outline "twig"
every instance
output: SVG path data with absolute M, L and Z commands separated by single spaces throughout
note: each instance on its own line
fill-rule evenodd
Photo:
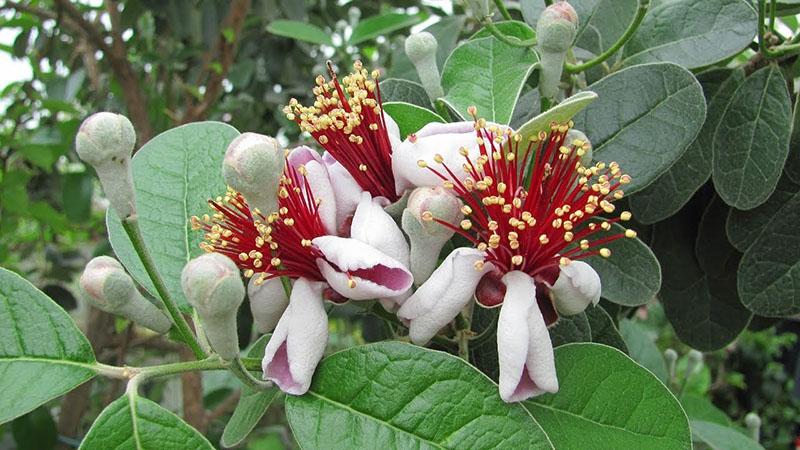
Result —
M 494 2 L 500 12 L 502 16 L 505 20 L 512 20 L 512 17 L 509 12 L 505 6 L 503 2 L 503 0 L 494 0 Z

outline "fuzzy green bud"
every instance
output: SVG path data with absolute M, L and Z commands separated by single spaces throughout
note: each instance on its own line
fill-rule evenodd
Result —
M 285 153 L 281 148 L 277 140 L 271 137 L 255 133 L 243 133 L 231 142 L 227 149 L 223 162 L 223 175 L 227 184 L 241 193 L 252 207 L 259 209 L 262 214 L 267 215 L 277 210 L 277 192 L 285 164 Z
M 573 7 L 565 1 L 559 1 L 546 8 L 542 13 L 537 23 L 537 48 L 539 52 L 541 70 L 540 74 L 539 87 L 542 97 L 554 99 L 558 93 L 558 89 L 567 52 L 571 47 L 576 36 L 578 25 L 578 17 Z
M 406 54 L 414 65 L 417 71 L 422 85 L 432 102 L 444 96 L 443 88 L 441 84 L 440 75 L 436 60 L 436 56 L 438 45 L 436 38 L 430 33 L 426 32 L 420 32 L 409 35 L 405 42 L 405 50 Z
M 686 376 L 687 378 L 692 375 L 703 362 L 703 354 L 699 351 L 695 350 L 691 350 L 687 355 Z
M 463 216 L 462 205 L 458 199 L 440 185 L 436 187 L 421 187 L 414 190 L 409 196 L 407 206 L 403 213 L 401 224 L 410 241 L 410 270 L 417 285 L 421 284 L 430 277 L 437 264 L 439 253 L 448 240 L 455 234 L 451 229 L 435 221 L 439 220 L 456 226 Z
M 225 360 L 231 360 L 237 357 L 239 353 L 236 319 L 238 309 L 244 300 L 245 288 L 238 269 L 232 260 L 220 253 L 207 253 L 188 262 L 182 271 L 181 284 L 187 299 L 197 312 L 211 347 L 217 353 Z
M 669 378 L 671 381 L 675 379 L 676 364 L 678 357 L 677 353 L 673 348 L 669 348 L 664 351 L 664 357 L 666 361 L 668 369 L 669 374 Z
M 754 441 L 759 442 L 760 440 L 760 429 L 762 425 L 762 421 L 758 414 L 754 412 L 749 412 L 745 417 L 744 421 L 747 428 L 750 433 L 750 435 Z
M 85 299 L 98 309 L 124 317 L 138 324 L 161 334 L 165 333 L 170 329 L 172 324 L 169 318 L 158 308 L 142 296 L 136 287 L 132 279 L 124 270 L 120 263 L 113 258 L 106 256 L 101 256 L 93 259 L 88 263 L 80 279 L 79 283 Z
M 111 205 L 122 219 L 135 215 L 136 210 L 131 168 L 131 156 L 136 140 L 136 135 L 132 124 L 125 116 L 109 112 L 100 112 L 88 117 L 81 125 L 77 134 L 75 144 L 76 151 L 81 159 L 94 167 L 100 179 L 102 185 Z

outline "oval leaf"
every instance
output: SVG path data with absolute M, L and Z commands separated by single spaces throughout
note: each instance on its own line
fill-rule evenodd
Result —
M 329 33 L 314 25 L 306 22 L 291 20 L 274 20 L 268 24 L 267 31 L 273 34 L 315 44 L 333 46 L 333 42 Z
M 446 122 L 443 118 L 437 114 L 429 110 L 409 103 L 399 102 L 387 102 L 383 104 L 384 111 L 399 125 L 401 139 L 405 139 L 409 135 L 418 131 L 425 125 L 432 122 Z
M 575 115 L 597 99 L 597 94 L 590 91 L 583 91 L 572 96 L 545 112 L 536 116 L 519 127 L 517 131 L 521 138 L 521 142 L 527 142 L 529 138 L 536 136 L 541 131 L 550 132 L 550 126 L 552 122 L 565 123 L 572 119 Z
M 629 350 L 630 357 L 638 363 L 649 370 L 660 380 L 665 383 L 668 381 L 668 370 L 664 359 L 660 351 L 654 342 L 655 337 L 650 335 L 648 331 L 640 322 L 636 322 L 629 319 L 622 319 L 619 324 L 619 328 Z
M 661 2 L 650 10 L 634 35 L 625 45 L 624 56 L 624 64 L 631 65 L 658 61 L 673 62 L 691 69 L 710 65 L 737 54 L 751 43 L 756 33 L 757 16 L 753 7 L 745 0 L 676 0 L 667 2 Z
M 557 394 L 548 394 L 526 401 L 525 405 L 549 435 L 558 450 L 597 448 L 666 450 L 691 448 L 691 438 L 687 418 L 676 398 L 654 375 L 614 348 L 598 344 L 579 343 L 566 345 L 555 349 L 556 367 L 559 378 L 560 390 Z
M 0 268 L 0 392 L 0 424 L 30 412 L 43 403 L 67 393 L 94 376 L 95 357 L 90 344 L 64 310 L 26 280 L 13 272 Z
M 704 443 L 712 449 L 739 450 L 763 450 L 764 448 L 756 442 L 740 432 L 728 427 L 711 422 L 692 420 L 691 423 L 692 434 L 696 441 Z
M 742 83 L 729 103 L 714 136 L 713 153 L 713 179 L 716 190 L 726 203 L 739 209 L 751 209 L 765 202 L 776 186 L 788 154 L 792 121 L 790 100 L 784 77 L 777 66 L 768 66 L 754 73 Z
M 158 135 L 142 147 L 133 158 L 132 164 L 139 222 L 147 246 L 172 296 L 183 308 L 188 307 L 180 285 L 180 273 L 188 260 L 203 253 L 198 246 L 202 239 L 202 233 L 191 230 L 190 219 L 191 215 L 202 215 L 208 211 L 207 200 L 223 194 L 226 187 L 222 174 L 221 165 L 227 146 L 239 133 L 231 126 L 218 122 L 200 122 L 180 126 Z M 156 291 L 123 228 L 118 217 L 110 208 L 106 216 L 110 243 L 120 261 L 135 279 L 155 296 Z
M 539 59 L 531 49 L 515 47 L 505 44 L 493 37 L 486 37 L 465 42 L 456 48 L 445 63 L 442 75 L 442 83 L 445 93 L 444 101 L 462 118 L 467 116 L 467 108 L 474 105 L 477 109 L 478 116 L 492 122 L 508 124 L 512 116 L 515 104 L 525 82 Z
M 403 102 L 412 104 L 420 107 L 427 108 L 431 108 L 431 103 L 422 85 L 411 81 L 394 78 L 390 78 L 380 82 L 379 86 L 382 102 Z
M 695 138 L 705 118 L 706 106 L 701 87 L 692 74 L 682 67 L 669 63 L 655 63 L 631 67 L 613 74 L 590 86 L 589 90 L 596 92 L 600 98 L 574 117 L 576 128 L 585 132 L 593 144 L 595 160 L 616 161 L 633 179 L 624 192 L 630 194 L 647 186 L 677 161 Z
M 214 448 L 205 437 L 174 414 L 156 403 L 129 392 L 108 405 L 96 419 L 80 446 L 79 450 L 105 450 L 109 449 L 124 450 L 180 450 L 185 449 L 210 450 Z
M 591 341 L 597 343 L 604 344 L 616 348 L 624 353 L 628 353 L 628 349 L 626 344 L 612 318 L 606 310 L 599 306 L 590 306 L 585 310 L 585 314 L 589 323 L 591 330 Z
M 427 19 L 427 14 L 422 13 L 411 15 L 392 12 L 370 17 L 359 22 L 354 28 L 351 36 L 349 40 L 349 45 L 357 45 L 363 42 L 377 37 L 383 35 L 387 35 L 393 32 L 415 25 Z
M 303 448 L 328 449 L 423 448 L 427 449 L 502 448 L 546 449 L 553 448 L 546 435 L 519 404 L 505 404 L 499 397 L 496 385 L 484 375 L 459 358 L 445 353 L 396 342 L 383 342 L 352 348 L 329 356 L 320 364 L 308 394 L 300 397 L 290 396 L 286 399 L 287 417 L 298 442 Z
M 800 190 L 800 184 L 796 184 L 785 176 L 780 179 L 775 190 L 765 203 L 751 210 L 743 211 L 732 208 L 728 217 L 726 228 L 727 235 L 733 245 L 742 252 L 746 251 L 763 232 L 772 220 L 776 217 L 782 206 L 795 196 Z

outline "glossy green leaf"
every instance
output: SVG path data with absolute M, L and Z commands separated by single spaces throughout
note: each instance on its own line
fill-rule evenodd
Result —
M 80 450 L 106 450 L 110 449 L 123 450 L 181 450 L 185 449 L 210 450 L 214 448 L 205 437 L 174 414 L 156 403 L 132 393 L 127 393 L 106 407 L 97 418 L 81 443 Z
M 220 443 L 226 448 L 234 447 L 243 441 L 251 432 L 259 422 L 271 403 L 280 392 L 277 387 L 262 391 L 258 391 L 243 385 L 238 403 L 231 417 L 225 427 Z M 247 354 L 248 357 L 261 358 L 264 354 L 264 349 L 271 335 L 264 335 L 257 340 Z
M 522 142 L 527 142 L 528 138 L 536 136 L 541 131 L 549 132 L 551 123 L 555 122 L 559 123 L 563 123 L 567 122 L 598 98 L 596 93 L 589 91 L 584 91 L 571 96 L 547 111 L 534 117 L 520 126 L 517 130 Z
M 626 344 L 615 324 L 612 318 L 606 310 L 599 306 L 590 306 L 584 312 L 590 325 L 591 333 L 591 341 L 597 343 L 604 344 L 616 348 L 624 353 L 628 353 L 628 349 Z
M 692 420 L 690 424 L 694 440 L 706 444 L 713 450 L 763 450 L 764 448 L 756 442 L 740 432 L 732 428 L 715 423 L 697 420 Z
M 790 100 L 784 77 L 776 66 L 768 66 L 754 73 L 742 83 L 729 103 L 714 136 L 713 153 L 713 179 L 716 190 L 726 203 L 739 209 L 751 209 L 763 203 L 775 189 L 788 154 L 792 119 Z
M 203 237 L 201 233 L 191 229 L 190 216 L 208 213 L 207 200 L 225 193 L 226 185 L 222 176 L 221 163 L 228 145 L 239 133 L 231 126 L 217 122 L 200 122 L 180 126 L 158 135 L 142 147 L 133 158 L 132 164 L 139 222 L 147 246 L 171 295 L 184 307 L 188 307 L 180 285 L 181 270 L 188 260 L 203 253 L 198 246 Z M 110 242 L 117 257 L 135 279 L 155 296 L 155 290 L 130 242 L 117 215 L 110 208 L 106 216 Z
M 424 125 L 434 122 L 446 122 L 443 118 L 437 114 L 429 110 L 409 103 L 399 102 L 385 102 L 383 105 L 384 111 L 395 120 L 399 127 L 401 139 L 405 139 L 408 135 L 419 131 Z
M 721 410 L 714 405 L 709 399 L 695 394 L 687 394 L 681 396 L 680 401 L 687 415 L 691 421 L 699 420 L 703 421 L 716 423 L 720 425 L 727 426 L 731 424 L 730 418 Z
M 349 45 L 357 45 L 382 35 L 387 35 L 391 33 L 417 24 L 423 21 L 427 18 L 427 14 L 421 13 L 412 15 L 399 13 L 390 12 L 361 20 L 354 28 L 349 40 Z
M 486 37 L 465 42 L 458 46 L 446 61 L 442 74 L 442 83 L 445 93 L 444 101 L 461 117 L 467 117 L 467 108 L 473 105 L 477 107 L 478 116 L 492 122 L 508 124 L 512 116 L 513 110 L 525 82 L 539 59 L 531 49 L 515 47 L 503 43 L 493 37 Z
M 665 313 L 679 338 L 688 345 L 702 351 L 718 350 L 733 341 L 746 327 L 753 315 L 742 305 L 736 290 L 737 269 L 741 255 L 727 240 L 724 229 L 728 209 L 719 198 L 715 198 L 707 208 L 700 221 L 699 232 L 695 215 L 679 214 L 656 225 L 653 247 L 664 270 L 664 280 L 660 294 Z
M 687 418 L 676 398 L 655 376 L 618 350 L 604 345 L 583 343 L 566 345 L 555 349 L 556 367 L 559 379 L 560 391 L 556 394 L 548 394 L 528 400 L 524 404 L 548 434 L 556 447 L 561 450 L 596 448 L 619 449 L 677 450 L 691 448 L 691 438 Z
M 602 297 L 614 303 L 627 306 L 635 306 L 644 304 L 654 298 L 661 285 L 661 269 L 658 261 L 652 251 L 638 238 L 622 238 L 605 245 L 611 252 L 611 256 L 607 258 L 596 256 L 591 257 L 586 260 L 599 274 L 602 282 Z M 624 228 L 615 223 L 611 229 L 610 234 L 624 233 Z
M 550 336 L 552 344 L 555 347 L 570 343 L 581 342 L 591 342 L 592 335 L 590 326 L 586 316 L 583 312 L 578 314 L 570 316 L 561 316 L 553 327 L 549 329 Z
M 660 380 L 665 383 L 668 381 L 668 373 L 666 364 L 659 349 L 654 342 L 655 339 L 641 323 L 628 319 L 620 320 L 619 327 L 620 331 L 628 347 L 630 357 L 653 373 Z
M 623 56 L 624 64 L 631 65 L 658 61 L 673 62 L 691 69 L 710 65 L 735 55 L 748 46 L 756 34 L 757 17 L 754 8 L 745 0 L 675 0 L 656 4 L 647 14 L 632 38 L 626 43 Z
M 65 311 L 44 294 L 23 278 L 12 272 L 0 267 L 0 392 L 0 424 L 32 411 L 38 406 L 70 391 L 94 376 L 95 357 L 90 344 Z
M 293 20 L 274 20 L 267 25 L 267 31 L 273 34 L 315 44 L 333 46 L 333 42 L 329 33 L 322 29 L 310 23 Z
M 591 342 L 608 345 L 624 352 L 628 351 L 625 343 L 609 315 L 601 306 L 589 306 L 585 311 L 573 316 L 561 316 L 553 327 L 549 329 L 552 345 L 559 346 L 571 343 L 584 342 Z
M 553 448 L 543 431 L 519 404 L 506 404 L 499 398 L 497 387 L 492 381 L 462 360 L 449 354 L 397 342 L 382 342 L 352 348 L 330 355 L 320 364 L 308 393 L 302 396 L 289 396 L 286 400 L 287 417 L 300 447 L 318 449 L 435 449 L 502 448 L 547 449 Z
M 725 108 L 738 87 L 744 80 L 744 70 L 715 69 L 698 75 L 708 104 L 708 110 L 705 122 L 698 136 L 678 161 L 651 184 L 630 198 L 630 207 L 637 221 L 646 224 L 651 224 L 662 220 L 674 214 L 683 207 L 700 187 L 709 180 L 712 170 L 712 155 L 713 137 Z
M 765 227 L 746 252 L 739 265 L 738 278 L 738 291 L 744 305 L 758 315 L 770 317 L 786 317 L 800 313 L 800 226 L 800 195 L 794 195 L 776 212 L 774 217 Z
M 765 203 L 751 210 L 743 211 L 732 208 L 728 217 L 726 228 L 727 235 L 733 245 L 742 252 L 746 251 L 755 240 L 760 236 L 771 221 L 776 217 L 782 206 L 800 192 L 800 184 L 793 183 L 786 175 L 780 179 L 775 190 Z
M 631 67 L 615 73 L 589 86 L 589 90 L 596 92 L 600 98 L 591 104 L 574 118 L 576 128 L 585 132 L 593 144 L 595 160 L 619 162 L 622 170 L 632 176 L 632 182 L 625 187 L 625 194 L 631 194 L 647 186 L 662 174 L 678 160 L 697 135 L 705 118 L 706 106 L 701 87 L 692 74 L 682 67 L 669 63 L 654 63 Z
M 431 108 L 431 103 L 422 85 L 411 81 L 393 78 L 389 78 L 380 82 L 380 91 L 383 103 L 394 102 L 403 102 L 412 104 L 424 108 Z

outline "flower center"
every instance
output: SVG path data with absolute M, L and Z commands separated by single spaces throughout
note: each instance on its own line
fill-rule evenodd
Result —
M 486 254 L 486 259 L 504 273 L 518 269 L 534 277 L 549 268 L 567 264 L 572 260 L 598 255 L 608 257 L 612 252 L 603 245 L 624 236 L 632 238 L 637 234 L 632 230 L 611 234 L 612 223 L 630 220 L 630 212 L 623 212 L 616 218 L 607 218 L 600 215 L 615 212 L 613 201 L 623 197 L 621 186 L 630 182 L 630 177 L 622 173 L 619 164 L 599 162 L 589 167 L 582 165 L 581 159 L 588 149 L 588 143 L 578 140 L 566 143 L 567 134 L 572 124 L 552 124 L 549 133 L 543 132 L 532 138 L 522 153 L 520 146 L 521 137 L 510 130 L 493 125 L 487 127 L 485 120 L 475 118 L 475 125 L 480 155 L 472 159 L 465 148 L 461 150 L 466 178 L 462 180 L 455 176 L 449 165 L 456 163 L 446 161 L 439 155 L 435 155 L 436 169 L 419 160 L 419 165 L 430 170 L 442 179 L 445 187 L 453 190 L 463 203 L 462 212 L 466 217 L 457 227 L 434 217 L 428 212 L 422 215 L 424 220 L 433 220 L 460 233 Z M 480 269 L 485 261 L 477 261 L 476 268 Z
M 324 280 L 314 260 L 320 255 L 311 243 L 312 239 L 326 234 L 319 215 L 319 199 L 315 198 L 306 178 L 306 172 L 303 165 L 296 169 L 287 162 L 279 189 L 278 210 L 265 216 L 259 210 L 251 210 L 242 195 L 230 188 L 226 194 L 208 202 L 214 213 L 200 218 L 192 216 L 192 229 L 205 231 L 204 240 L 199 246 L 205 251 L 222 253 L 234 260 L 247 278 L 261 272 L 258 282 L 281 276 L 293 278 L 305 277 L 314 280 Z
M 339 161 L 364 190 L 370 192 L 374 197 L 382 196 L 393 202 L 399 199 L 395 191 L 394 178 L 391 162 L 392 149 L 382 108 L 377 70 L 369 74 L 360 61 L 355 61 L 354 72 L 344 77 L 340 83 L 330 63 L 328 64 L 331 81 L 327 81 L 321 74 L 316 79 L 317 86 L 312 89 L 316 99 L 313 105 L 306 107 L 293 98 L 284 109 L 287 118 L 298 123 L 302 131 L 308 131 L 320 145 Z

